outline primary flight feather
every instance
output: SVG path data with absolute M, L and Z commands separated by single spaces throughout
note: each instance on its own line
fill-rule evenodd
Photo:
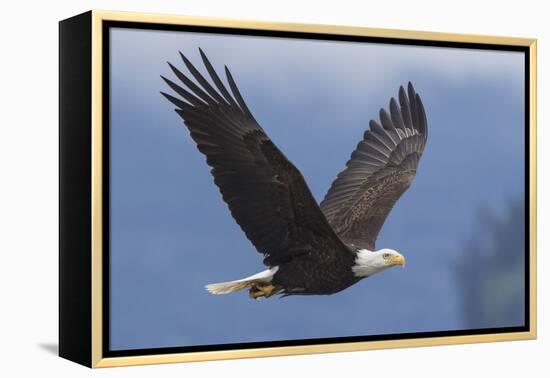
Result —
M 161 92 L 176 107 L 176 111 L 183 120 L 198 148 L 205 156 L 216 184 L 233 217 L 255 247 L 263 256 L 267 270 L 239 280 L 206 285 L 208 291 L 214 294 L 225 294 L 248 288 L 251 298 L 269 297 L 274 294 L 295 295 L 334 294 L 371 275 L 396 265 L 404 265 L 405 258 L 393 249 L 375 250 L 376 238 L 386 218 L 397 201 L 413 180 L 427 140 L 427 120 L 421 99 L 409 82 L 406 92 L 402 86 L 399 90 L 398 101 L 390 99 L 389 110 L 380 109 L 380 122 L 373 121 L 349 159 L 344 170 L 340 172 L 322 202 L 318 205 L 300 171 L 287 159 L 254 118 L 227 67 L 225 73 L 229 89 L 223 83 L 203 51 L 199 49 L 202 60 L 211 80 L 206 79 L 184 55 L 180 53 L 187 75 L 173 65 L 168 63 L 178 82 L 162 77 L 177 96 Z

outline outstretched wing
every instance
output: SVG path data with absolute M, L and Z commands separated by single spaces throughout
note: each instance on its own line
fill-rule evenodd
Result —
M 399 90 L 399 105 L 393 97 L 389 104 L 389 114 L 385 109 L 380 109 L 380 123 L 370 120 L 370 130 L 365 131 L 364 136 L 346 164 L 347 168 L 339 173 L 320 206 L 330 224 L 343 241 L 356 247 L 374 250 L 377 237 L 386 217 L 402 194 L 406 191 L 413 180 L 427 140 L 427 121 L 424 108 L 420 97 L 409 82 L 407 92 L 401 86 Z
M 168 86 L 182 98 L 178 98 L 166 93 L 161 93 L 177 107 L 176 112 L 181 116 L 200 152 L 205 155 L 215 181 L 234 218 L 258 251 L 265 255 L 264 263 L 269 266 L 278 265 L 291 259 L 298 254 L 325 253 L 350 253 L 333 231 L 316 202 L 299 170 L 283 155 L 252 116 L 237 87 L 229 70 L 224 68 L 232 95 L 225 87 L 204 53 L 200 50 L 203 62 L 217 90 L 201 74 L 181 52 L 180 56 L 196 83 L 168 62 L 174 74 L 185 88 L 163 77 Z M 319 243 L 323 243 L 324 248 L 320 248 Z

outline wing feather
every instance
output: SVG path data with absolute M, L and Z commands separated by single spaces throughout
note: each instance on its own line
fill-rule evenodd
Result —
M 176 111 L 184 121 L 199 151 L 205 155 L 215 182 L 232 215 L 248 238 L 265 258 L 264 263 L 269 266 L 279 265 L 306 251 L 316 254 L 324 254 L 323 259 L 328 263 L 333 259 L 344 258 L 348 259 L 353 255 L 334 232 L 316 202 L 300 172 L 275 145 L 256 121 L 245 102 L 229 69 L 225 66 L 225 72 L 230 91 L 226 88 L 203 51 L 200 50 L 201 58 L 214 86 L 204 77 L 184 55 L 179 53 L 194 81 L 169 62 L 169 67 L 178 80 L 178 84 L 162 76 L 167 85 L 181 98 L 162 92 L 163 96 L 176 106 Z M 372 159 L 387 160 L 391 151 L 385 147 L 376 146 L 375 152 L 366 151 Z
M 407 189 L 415 176 L 419 161 L 423 153 L 427 138 L 427 121 L 425 111 L 420 97 L 409 82 L 406 92 L 401 86 L 398 93 L 399 104 L 393 97 L 389 103 L 389 112 L 382 108 L 379 113 L 380 123 L 373 120 L 369 122 L 370 128 L 364 134 L 363 140 L 359 142 L 344 170 L 340 172 L 321 203 L 321 207 L 331 225 L 344 242 L 357 248 L 374 249 L 378 234 L 386 218 L 399 198 Z

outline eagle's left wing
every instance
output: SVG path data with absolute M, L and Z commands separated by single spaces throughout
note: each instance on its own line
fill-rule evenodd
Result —
M 389 105 L 389 114 L 385 109 L 380 110 L 380 124 L 375 121 L 370 121 L 370 130 L 367 130 L 346 165 L 346 169 L 340 172 L 320 205 L 328 221 L 343 241 L 357 248 L 374 249 L 376 239 L 387 216 L 399 198 L 408 188 L 415 176 L 419 161 L 423 153 L 427 138 L 427 120 L 421 99 L 410 82 L 406 92 L 402 86 L 399 91 L 399 105 L 393 97 Z
M 283 264 L 297 258 L 310 264 L 314 261 L 329 261 L 348 260 L 354 256 L 336 235 L 325 218 L 300 171 L 288 160 L 253 117 L 228 69 L 225 68 L 229 89 L 224 85 L 201 49 L 201 57 L 212 81 L 213 85 L 181 54 L 182 59 L 196 83 L 175 67 L 170 65 L 180 84 L 164 78 L 169 87 L 178 94 L 179 98 L 163 92 L 166 98 L 176 106 L 176 111 L 181 117 L 197 147 L 205 156 L 215 182 L 234 219 L 258 251 L 264 255 L 264 263 L 270 267 Z

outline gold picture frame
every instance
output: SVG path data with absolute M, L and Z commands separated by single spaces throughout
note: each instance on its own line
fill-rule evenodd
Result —
M 536 279 L 536 149 L 537 39 L 372 28 L 364 27 L 289 23 L 136 13 L 117 12 L 93 10 L 60 23 L 60 71 L 61 183 L 60 300 L 60 355 L 90 367 L 108 367 L 165 363 L 336 352 L 408 347 L 535 339 L 537 334 Z M 280 32 L 290 32 L 436 42 L 447 42 L 482 45 L 520 46 L 528 51 L 528 83 L 529 157 L 528 186 L 529 190 L 529 234 L 525 236 L 529 242 L 528 289 L 529 317 L 527 330 L 518 332 L 410 338 L 403 339 L 257 348 L 110 357 L 104 356 L 103 271 L 104 184 L 103 179 L 105 149 L 103 145 L 104 89 L 106 82 L 103 74 L 104 26 L 108 22 L 124 22 L 148 25 L 180 25 Z M 69 122 L 74 129 L 76 121 L 89 123 L 89 128 L 78 134 L 78 138 L 89 138 L 89 181 L 82 182 L 83 193 L 74 188 L 74 177 L 77 173 L 64 163 L 69 153 L 76 153 L 66 143 L 73 143 L 75 130 L 68 130 Z M 77 215 L 67 208 L 83 197 L 88 196 L 83 206 L 90 209 L 82 215 L 89 216 L 89 222 L 73 222 Z M 90 76 L 82 78 L 82 73 L 67 73 L 69 63 L 79 59 L 88 64 Z M 64 95 L 74 84 L 74 80 L 82 84 L 83 97 Z M 64 239 L 76 233 L 85 233 L 88 237 L 79 237 L 73 241 Z M 77 106 L 70 101 L 78 101 L 81 111 L 74 113 L 67 109 Z M 78 292 L 84 292 L 81 302 L 73 300 Z M 68 269 L 83 273 L 78 277 L 73 277 Z M 82 257 L 74 256 L 82 250 L 88 251 Z

